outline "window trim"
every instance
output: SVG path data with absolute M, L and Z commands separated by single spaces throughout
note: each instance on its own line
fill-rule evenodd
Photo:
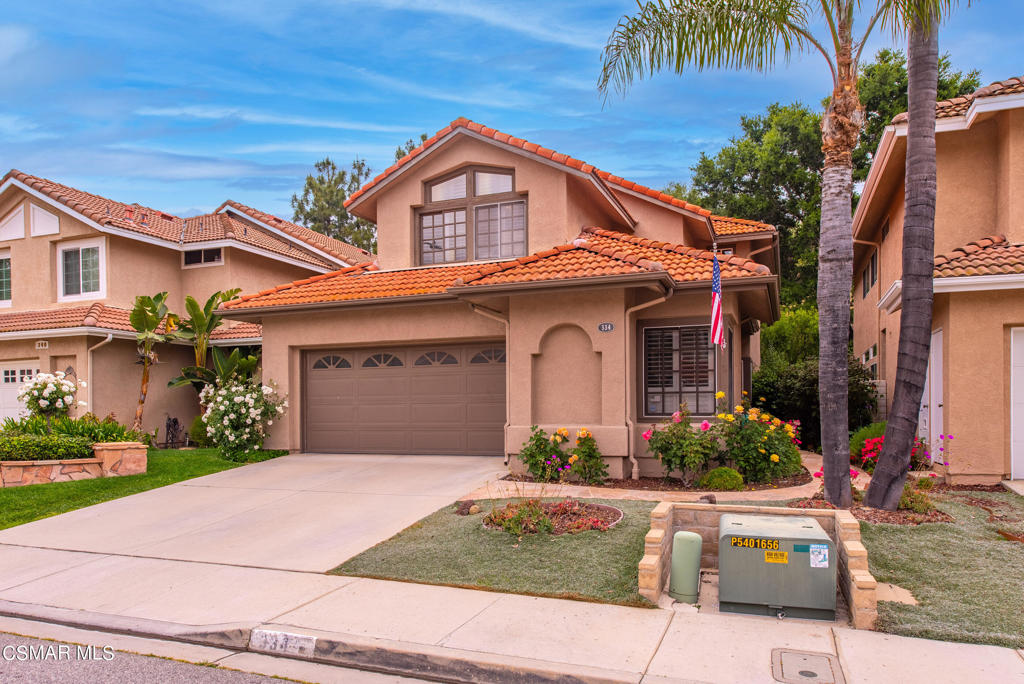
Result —
M 646 385 L 647 373 L 645 346 L 645 332 L 650 329 L 668 329 L 701 327 L 710 329 L 710 324 L 704 319 L 692 317 L 637 321 L 635 332 L 636 337 L 635 352 L 637 368 L 636 378 L 637 386 L 636 390 L 637 415 L 639 421 L 660 421 L 672 414 L 647 414 L 647 389 Z M 720 376 L 721 368 L 720 360 L 721 348 L 717 345 L 711 345 L 713 350 L 713 388 L 709 390 L 713 397 L 719 390 L 722 383 Z M 715 415 L 716 407 L 709 413 L 699 413 L 691 407 L 691 419 L 711 417 Z M 733 329 L 727 318 L 725 322 L 728 329 Z M 717 399 L 714 406 L 717 407 Z
M 871 255 L 867 260 L 861 274 L 862 292 L 862 299 L 867 297 L 878 280 L 878 249 L 872 251 Z
M 431 178 L 421 181 L 421 204 L 413 207 L 412 226 L 414 264 L 418 266 L 440 266 L 480 262 L 490 262 L 516 257 L 506 257 L 482 259 L 476 259 L 476 207 L 519 201 L 524 203 L 525 238 L 524 245 L 525 252 L 522 256 L 529 254 L 529 205 L 527 192 L 516 190 L 516 172 L 515 168 L 478 164 L 468 164 Z M 421 217 L 427 214 L 464 208 L 466 212 L 466 228 L 467 256 L 466 260 L 428 264 L 424 263 L 423 256 L 421 230 Z M 506 173 L 512 176 L 512 192 L 476 196 L 475 175 L 477 171 L 492 173 Z M 434 202 L 430 202 L 430 190 L 433 185 L 443 182 L 462 174 L 466 174 L 467 194 L 465 198 Z
M 106 260 L 106 239 L 102 237 L 93 238 L 57 243 L 56 255 L 58 280 L 57 285 L 57 302 L 66 302 L 105 299 L 107 295 Z M 64 252 L 77 249 L 89 248 L 98 247 L 99 289 L 96 291 L 70 295 L 64 294 L 64 261 L 63 256 Z
M 181 268 L 186 269 L 221 266 L 225 265 L 225 253 L 223 247 L 201 247 L 203 248 L 188 249 L 181 252 Z M 187 264 L 185 261 L 185 254 L 198 251 L 202 253 L 201 259 L 200 263 L 194 264 Z M 217 261 L 205 262 L 205 252 L 217 250 L 220 254 L 220 257 Z
M 11 284 L 10 282 L 11 298 L 4 300 L 0 298 L 0 308 L 10 308 L 13 304 L 13 284 L 14 280 L 13 275 L 13 261 L 10 248 L 0 249 L 0 260 L 6 259 L 10 261 L 10 276 Z

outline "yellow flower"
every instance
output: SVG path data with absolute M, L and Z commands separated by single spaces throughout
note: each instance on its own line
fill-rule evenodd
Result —
M 568 437 L 569 433 L 567 428 L 561 427 L 563 428 L 559 428 L 556 432 L 564 437 Z
M 726 414 L 725 416 L 725 420 L 729 422 L 733 422 L 735 418 L 733 414 Z
M 758 451 L 763 454 L 763 453 L 767 453 L 765 449 L 763 448 L 758 448 Z
M 755 408 L 751 408 L 748 413 L 748 416 L 753 420 L 757 420 L 759 415 L 759 409 Z
M 743 396 L 748 396 L 748 392 L 745 390 L 741 392 Z
M 763 402 L 767 400 L 766 399 L 764 396 L 760 396 L 762 397 L 759 397 L 759 400 Z
M 776 429 L 777 428 L 773 425 L 770 425 L 768 428 L 769 432 L 774 432 Z
M 570 464 L 574 463 L 578 460 L 578 456 L 574 454 L 573 455 L 569 457 L 568 461 Z
M 734 408 L 734 412 L 737 413 L 743 413 L 745 409 L 742 405 L 736 405 Z
M 717 414 L 717 418 L 720 420 L 724 420 L 726 414 L 722 413 L 718 413 L 720 414 Z
M 776 427 L 780 426 L 783 422 L 778 418 L 774 418 L 772 422 Z M 787 426 L 787 428 L 791 428 L 793 426 Z
M 772 462 L 779 462 L 779 457 L 777 454 L 773 453 L 774 454 L 771 454 L 770 458 Z
M 720 400 L 724 398 L 725 396 L 725 392 L 723 391 L 719 391 L 715 393 L 715 398 Z

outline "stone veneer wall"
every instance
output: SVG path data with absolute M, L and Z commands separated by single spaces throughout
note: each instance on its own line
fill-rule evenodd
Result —
M 835 544 L 839 558 L 837 580 L 850 608 L 851 617 L 854 627 L 860 629 L 872 629 L 877 619 L 876 581 L 869 572 L 867 552 L 861 541 L 859 523 L 848 510 L 791 509 L 783 507 L 661 502 L 651 512 L 651 528 L 645 538 L 645 554 L 639 563 L 639 592 L 646 598 L 656 603 L 667 587 L 670 571 L 672 540 L 676 531 L 685 530 L 699 533 L 703 540 L 701 562 L 702 569 L 718 568 L 718 525 L 720 516 L 725 513 L 808 516 L 816 519 Z
M 147 447 L 139 442 L 118 442 L 116 443 L 96 443 L 93 448 L 95 458 L 86 459 L 20 461 L 0 461 L 0 486 L 8 487 L 137 474 L 147 472 Z

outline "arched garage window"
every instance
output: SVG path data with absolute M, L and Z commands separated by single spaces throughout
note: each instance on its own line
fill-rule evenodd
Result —
M 492 348 L 482 350 L 473 356 L 469 362 L 472 364 L 505 363 L 506 359 L 506 351 L 502 348 Z
M 458 365 L 458 359 L 449 353 L 442 351 L 435 351 L 422 354 L 413 364 L 416 366 L 451 365 Z
M 343 357 L 336 355 L 325 355 L 316 360 L 311 368 L 319 370 L 326 369 L 346 369 L 351 368 L 351 364 L 349 360 Z
M 396 356 L 389 353 L 378 353 L 370 356 L 365 359 L 362 364 L 362 368 L 387 367 L 399 367 L 403 366 L 402 361 Z

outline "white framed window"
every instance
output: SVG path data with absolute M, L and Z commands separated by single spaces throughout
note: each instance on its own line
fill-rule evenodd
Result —
M 9 248 L 5 249 L 0 249 L 0 308 L 6 308 L 12 306 L 12 289 L 11 266 L 11 253 Z
M 58 301 L 70 301 L 106 298 L 105 259 L 105 242 L 103 237 L 58 244 L 57 252 L 58 284 L 59 290 Z
M 186 268 L 221 265 L 223 262 L 222 248 L 218 247 L 216 248 L 210 248 L 190 250 L 183 251 L 183 267 Z

